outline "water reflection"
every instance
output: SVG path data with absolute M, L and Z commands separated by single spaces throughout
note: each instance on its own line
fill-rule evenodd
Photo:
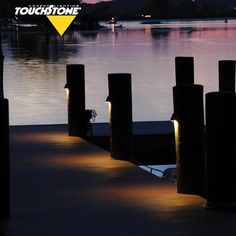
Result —
M 98 35 L 98 31 L 81 31 L 80 34 L 82 37 L 87 38 L 94 39 L 95 41 Z
M 205 92 L 217 90 L 217 61 L 222 59 L 235 60 L 235 54 L 236 20 L 230 22 L 226 25 L 221 22 L 200 22 L 196 21 L 174 22 L 158 25 L 142 25 L 137 22 L 122 22 L 123 27 L 114 29 L 114 32 L 109 28 L 98 31 L 77 31 L 67 32 L 61 39 L 56 32 L 33 32 L 15 31 L 3 32 L 3 49 L 5 56 L 5 83 L 6 96 L 10 99 L 11 124 L 60 123 L 66 123 L 66 94 L 64 90 L 66 64 L 73 63 L 85 64 L 86 70 L 86 104 L 88 108 L 94 108 L 98 113 L 98 121 L 108 121 L 108 113 L 105 101 L 107 94 L 107 73 L 132 73 L 134 120 L 168 120 L 172 113 L 172 87 L 174 83 L 174 57 L 179 56 L 195 56 L 195 71 L 196 83 L 205 84 Z
M 159 38 L 157 39 L 164 37 L 169 37 L 169 35 L 171 32 L 171 28 L 152 28 L 151 30 L 151 34 L 153 38 Z
M 4 53 L 10 54 L 14 60 L 23 60 L 21 59 L 27 60 L 38 59 L 43 60 L 49 62 L 53 62 L 57 61 L 61 58 L 65 58 L 71 54 L 78 53 L 80 47 L 71 47 L 65 48 L 65 44 L 73 44 L 78 42 L 78 38 L 73 34 L 69 34 L 65 36 L 67 37 L 61 38 L 55 34 L 44 33 L 38 32 L 12 32 L 8 34 L 4 33 L 4 37 L 3 39 L 8 50 Z

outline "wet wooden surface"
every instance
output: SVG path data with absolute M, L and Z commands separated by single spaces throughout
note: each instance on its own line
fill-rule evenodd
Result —
M 236 235 L 236 215 L 231 211 L 224 210 L 220 211 L 203 209 L 204 200 L 196 196 L 183 195 L 177 194 L 175 185 L 161 180 L 128 162 L 111 159 L 109 153 L 78 138 L 68 137 L 64 126 L 33 126 L 25 127 L 11 128 L 11 210 L 12 216 L 9 220 L 0 222 L 0 228 L 3 235 L 10 236 L 94 236 L 110 236 L 189 235 Z

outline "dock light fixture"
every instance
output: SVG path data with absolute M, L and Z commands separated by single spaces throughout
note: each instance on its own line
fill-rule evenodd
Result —
M 64 89 L 66 89 L 67 100 L 69 97 L 69 89 L 67 84 L 65 84 Z
M 171 117 L 171 122 L 172 122 L 174 126 L 175 137 L 176 139 L 176 135 L 179 136 L 179 123 L 177 118 L 175 114 L 173 113 Z
M 111 101 L 110 100 L 110 96 L 107 96 L 106 101 L 105 99 L 106 103 L 110 103 Z
M 174 131 L 175 143 L 176 159 L 177 160 L 179 160 L 179 155 L 180 155 L 179 151 L 180 139 L 179 124 L 179 123 L 175 114 L 173 113 L 171 117 L 171 122 L 173 123 L 174 127 Z
M 108 105 L 109 118 L 110 120 L 111 119 L 111 107 L 111 103 L 110 96 L 107 96 L 106 101 L 106 102 Z M 111 120 L 110 121 L 111 124 Z

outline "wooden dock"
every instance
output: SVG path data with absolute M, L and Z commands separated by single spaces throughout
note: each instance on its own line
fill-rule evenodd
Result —
M 172 121 L 143 121 L 141 122 L 133 122 L 133 129 L 134 157 L 136 162 L 141 164 L 148 165 L 173 164 L 175 163 L 175 146 L 174 129 Z M 92 123 L 93 137 L 93 143 L 109 151 L 110 145 L 110 132 L 109 123 Z M 92 141 L 91 140 L 88 136 L 88 141 Z
M 57 126 L 24 126 L 11 128 L 11 216 L 9 220 L 0 222 L 0 235 L 11 236 L 115 236 L 174 236 L 178 235 L 209 236 L 236 235 L 236 214 L 230 211 L 207 210 L 202 207 L 205 202 L 201 197 L 177 194 L 175 184 L 169 183 L 158 178 L 128 162 L 111 159 L 109 153 L 79 138 L 73 137 L 68 137 L 64 126 Z

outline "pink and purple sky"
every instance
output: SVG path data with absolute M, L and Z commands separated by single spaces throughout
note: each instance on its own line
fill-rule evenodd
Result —
M 100 1 L 98 0 L 85 0 L 82 2 L 91 3 L 96 3 Z M 99 0 L 102 1 L 110 1 L 108 0 Z

